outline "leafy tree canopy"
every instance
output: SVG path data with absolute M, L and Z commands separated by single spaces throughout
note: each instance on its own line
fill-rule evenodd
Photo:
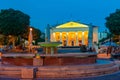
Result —
M 107 17 L 104 19 L 106 19 L 106 23 L 105 23 L 107 28 L 108 28 L 111 33 L 118 35 L 120 35 L 120 9 L 117 9 L 116 12 L 112 13 Z
M 29 20 L 30 18 L 28 15 L 18 10 L 10 9 L 4 9 L 6 10 L 1 10 L 0 15 L 0 32 L 5 35 L 10 35 L 17 36 L 23 34 L 25 31 L 30 22 Z

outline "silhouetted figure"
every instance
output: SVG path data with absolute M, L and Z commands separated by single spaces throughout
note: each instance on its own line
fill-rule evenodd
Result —
M 82 45 L 82 41 L 80 39 L 79 41 L 79 46 L 81 46 Z
M 74 46 L 74 41 L 72 41 L 72 46 Z
M 91 47 L 89 48 L 89 52 L 92 52 L 93 51 Z
M 112 46 L 109 46 L 107 49 L 107 55 L 110 54 L 111 54 L 112 50 Z
M 64 40 L 64 46 L 66 46 L 66 40 Z

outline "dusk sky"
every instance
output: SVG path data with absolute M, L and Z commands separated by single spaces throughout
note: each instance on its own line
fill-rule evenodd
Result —
M 1 0 L 0 3 L 0 10 L 3 9 L 7 9 L 12 8 L 16 10 L 19 10 L 27 14 L 31 17 L 30 21 L 30 25 L 35 27 L 39 29 L 43 32 L 44 32 L 45 28 L 48 25 L 46 24 L 54 25 L 58 23 L 64 23 L 72 20 L 73 21 L 79 21 L 79 22 L 88 24 L 91 23 L 94 25 L 99 26 L 99 31 L 101 31 L 105 30 L 105 17 L 109 16 L 109 14 L 115 12 L 116 9 L 120 9 L 120 0 Z

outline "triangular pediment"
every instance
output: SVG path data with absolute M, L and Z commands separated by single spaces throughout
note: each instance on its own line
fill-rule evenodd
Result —
M 88 25 L 83 24 L 76 22 L 71 21 L 69 22 L 68 22 L 58 26 L 55 27 L 58 28 L 79 28 L 84 27 L 88 27 Z

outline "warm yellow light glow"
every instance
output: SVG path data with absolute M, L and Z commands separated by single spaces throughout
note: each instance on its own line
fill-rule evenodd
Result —
M 53 33 L 53 40 L 55 40 L 55 33 Z
M 32 28 L 30 28 L 30 31 L 32 31 Z
M 76 45 L 76 46 L 84 44 L 84 45 L 88 45 L 88 31 L 82 31 L 74 32 L 70 31 L 72 32 L 54 32 L 52 35 L 52 36 L 55 42 L 56 41 L 61 41 L 63 46 L 66 45 L 72 46 L 72 44 Z
M 60 32 L 57 32 L 56 31 L 55 36 L 56 41 L 60 41 Z
M 89 27 L 87 25 L 78 23 L 79 22 L 71 22 L 73 21 L 66 23 L 58 26 L 55 28 L 72 28 L 79 27 L 77 28 L 82 27 Z
M 78 32 L 78 40 L 82 40 L 82 32 Z
M 68 31 L 67 34 L 68 36 Z
M 83 37 L 84 36 L 84 32 L 82 32 Z
M 88 31 L 85 31 L 84 34 L 84 44 L 87 45 L 88 45 Z
M 66 40 L 67 36 L 67 33 L 66 32 L 62 32 L 62 40 Z
M 76 35 L 78 35 L 78 32 L 76 32 Z

